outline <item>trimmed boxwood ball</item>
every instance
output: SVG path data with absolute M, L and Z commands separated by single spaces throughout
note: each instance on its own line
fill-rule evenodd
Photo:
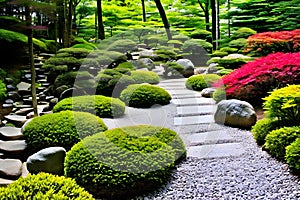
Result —
M 26 178 L 22 177 L 6 187 L 0 187 L 0 199 L 32 199 L 60 199 L 87 200 L 92 200 L 94 199 L 91 194 L 90 194 L 77 184 L 73 179 L 55 175 L 44 173 L 38 173 L 40 174 L 33 175 L 29 174 Z
M 157 86 L 155 86 L 148 84 L 132 84 L 134 85 L 130 85 L 125 89 L 121 92 L 120 99 L 124 101 L 127 105 L 131 107 L 142 108 L 149 108 L 154 105 L 156 104 L 165 105 L 170 103 L 171 97 L 169 93 L 164 89 Z
M 139 70 L 137 71 L 132 71 L 130 77 L 134 79 L 134 80 L 137 84 L 144 83 L 154 84 L 158 84 L 160 80 L 159 75 L 158 77 L 157 73 L 150 71 L 143 71 Z
M 266 141 L 264 146 L 266 150 L 268 150 L 270 154 L 279 159 L 283 160 L 285 156 L 286 150 L 285 148 L 292 143 L 298 138 L 300 138 L 300 127 L 296 126 L 294 127 L 284 127 L 277 130 L 275 130 L 269 133 L 266 137 Z
M 32 152 L 36 152 L 47 147 L 58 146 L 64 147 L 68 151 L 73 145 L 80 141 L 80 139 L 92 134 L 103 131 L 107 130 L 107 126 L 103 123 L 102 119 L 96 116 L 89 113 L 83 112 L 63 111 L 58 113 L 48 114 L 38 117 L 34 118 L 24 127 L 23 134 L 28 147 Z
M 111 118 L 114 117 L 118 117 L 124 114 L 125 110 L 125 103 L 120 100 L 116 98 L 108 97 L 100 95 L 90 95 L 86 96 L 81 96 L 65 98 L 56 104 L 53 109 L 53 112 L 58 112 L 66 110 L 80 111 L 84 112 L 88 112 L 96 115 L 99 117 L 107 117 Z
M 213 98 L 216 102 L 217 103 L 221 101 L 226 99 L 226 93 L 224 88 L 217 88 L 213 94 Z
M 286 154 L 285 158 L 287 163 L 292 171 L 297 174 L 300 174 L 300 138 L 297 138 L 292 144 L 286 147 Z
M 222 78 L 218 75 L 214 74 L 198 74 L 200 75 L 195 75 L 188 78 L 185 83 L 186 87 L 186 88 L 198 91 L 204 90 L 202 89 L 206 88 L 211 87 L 213 83 L 221 79 Z
M 159 186 L 169 178 L 175 165 L 175 163 L 186 156 L 186 150 L 184 145 L 177 133 L 166 128 L 147 125 L 138 125 L 140 126 L 123 127 L 110 130 L 87 137 L 73 147 L 67 154 L 65 161 L 65 176 L 74 178 L 78 184 L 84 187 L 97 198 L 123 198 L 147 191 Z

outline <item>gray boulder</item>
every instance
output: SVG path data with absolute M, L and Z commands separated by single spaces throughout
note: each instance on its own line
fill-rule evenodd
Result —
M 223 100 L 218 103 L 216 112 L 214 116 L 215 122 L 221 124 L 227 125 L 228 126 L 249 129 L 256 123 L 257 119 L 257 118 L 256 114 L 252 105 L 247 102 L 234 99 L 230 99 L 232 100 Z
M 201 96 L 204 97 L 210 98 L 214 95 L 213 94 L 216 90 L 216 88 L 206 88 L 201 91 Z
M 64 161 L 66 153 L 66 150 L 62 147 L 51 147 L 44 149 L 34 154 L 29 157 L 28 158 L 26 162 L 27 164 L 27 168 L 30 173 L 32 173 L 36 174 L 40 172 L 44 172 L 53 174 L 62 175 L 64 174 Z
M 180 59 L 176 61 L 177 63 L 184 67 L 184 70 L 194 70 L 194 65 L 191 60 L 187 59 Z

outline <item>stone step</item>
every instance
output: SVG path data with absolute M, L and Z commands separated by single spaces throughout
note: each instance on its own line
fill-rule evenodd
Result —
M 0 179 L 0 187 L 4 187 L 14 182 L 14 180 L 7 179 L 1 178 Z
M 0 159 L 0 176 L 3 178 L 15 178 L 15 179 L 19 178 L 22 174 L 22 165 L 23 165 L 22 161 L 21 161 L 17 159 Z
M 16 115 L 21 115 L 25 116 L 29 113 L 33 111 L 33 108 L 29 107 L 31 108 L 24 108 L 20 109 L 15 112 Z
M 11 127 L 1 127 L 0 130 L 0 139 L 5 140 L 17 140 L 22 138 L 23 136 L 23 134 L 21 132 L 21 128 Z
M 196 94 L 196 95 L 200 92 L 190 90 L 182 89 L 171 89 L 167 91 L 172 95 L 176 96 L 177 95 L 194 94 Z
M 6 115 L 4 118 L 9 122 L 13 124 L 17 127 L 22 127 L 26 121 L 27 121 L 26 116 L 14 115 Z
M 209 105 L 199 106 L 195 105 L 197 106 L 185 106 L 177 107 L 177 117 L 184 116 L 192 116 L 199 115 L 212 114 L 214 113 L 216 109 L 216 105 Z
M 179 83 L 177 82 L 182 83 L 186 83 L 184 82 L 188 79 L 186 78 L 179 78 L 177 79 L 169 79 L 161 81 L 161 83 Z
M 185 140 L 186 140 L 188 146 L 195 146 L 213 144 L 232 143 L 237 142 L 236 140 L 227 133 L 227 131 L 221 130 L 217 130 L 215 131 L 211 131 L 200 133 L 188 134 L 185 136 Z
M 192 146 L 187 148 L 187 157 L 192 157 L 204 159 L 220 158 L 233 157 L 238 157 L 242 155 L 245 151 L 245 150 L 241 144 L 239 143 L 227 143 L 223 144 L 217 144 L 198 146 Z
M 171 102 L 178 106 L 183 106 L 200 105 L 214 105 L 215 103 L 215 101 L 211 98 L 187 98 L 183 99 L 172 99 Z
M 207 124 L 214 123 L 214 116 L 212 115 L 201 115 L 197 116 L 188 116 L 178 117 L 174 117 L 174 125 L 177 126 L 191 125 L 200 124 Z
M 4 154 L 5 157 L 11 156 L 15 158 L 22 157 L 22 154 L 26 154 L 25 153 L 27 146 L 25 140 L 18 140 L 6 141 L 0 140 L 0 152 Z
M 201 98 L 202 97 L 200 93 L 196 94 L 189 94 L 175 95 L 172 96 L 172 99 L 180 99 L 195 98 Z

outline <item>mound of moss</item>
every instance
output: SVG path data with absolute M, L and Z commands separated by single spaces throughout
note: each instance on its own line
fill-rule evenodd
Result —
M 74 178 L 78 184 L 83 186 L 97 198 L 117 198 L 121 199 L 148 191 L 159 186 L 169 178 L 175 165 L 175 163 L 186 156 L 186 151 L 183 143 L 179 136 L 173 131 L 165 128 L 146 125 L 139 125 L 141 126 L 124 127 L 110 130 L 87 137 L 73 147 L 67 154 L 65 162 L 65 172 L 66 176 Z
M 100 117 L 110 117 L 108 118 L 118 117 L 124 114 L 125 110 L 125 103 L 124 103 L 118 99 L 110 97 L 108 97 L 100 95 L 92 95 L 88 96 L 81 96 L 65 98 L 56 104 L 53 109 L 53 112 L 58 112 L 66 110 L 71 110 L 76 111 L 87 112 L 92 113 Z

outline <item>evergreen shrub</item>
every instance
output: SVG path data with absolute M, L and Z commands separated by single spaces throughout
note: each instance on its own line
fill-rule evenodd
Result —
M 213 83 L 221 79 L 222 78 L 218 75 L 214 74 L 200 74 L 198 75 L 194 75 L 188 78 L 185 83 L 186 88 L 198 91 L 204 90 L 202 89 L 206 88 L 211 87 Z
M 286 147 L 286 154 L 285 159 L 289 167 L 294 173 L 299 174 L 300 172 L 300 138 L 297 138 L 293 143 Z
M 132 71 L 130 76 L 135 82 L 135 83 L 139 84 L 141 83 L 158 84 L 160 81 L 160 79 L 158 75 L 157 74 L 157 73 L 150 71 L 145 71 L 139 70 L 137 71 Z
M 6 84 L 2 82 L 4 81 L 0 80 L 0 102 L 4 101 L 7 95 L 7 93 Z

